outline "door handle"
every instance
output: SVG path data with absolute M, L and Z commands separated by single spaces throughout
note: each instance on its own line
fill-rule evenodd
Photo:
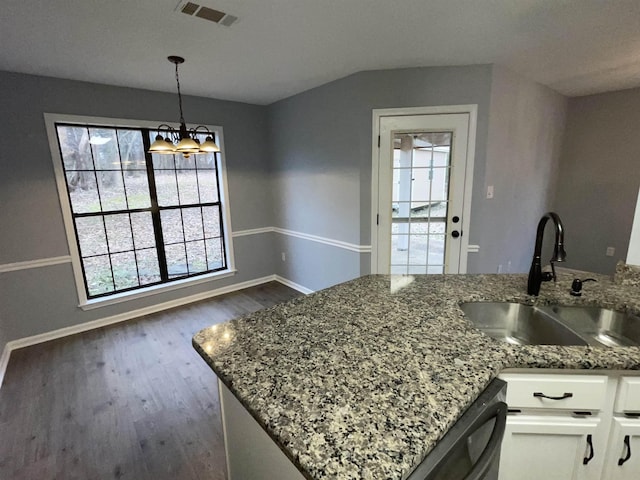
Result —
M 621 466 L 628 460 L 629 460 L 631 456 L 630 438 L 629 434 L 624 437 L 624 444 L 627 452 L 625 457 L 618 460 L 618 465 Z
M 572 393 L 565 393 L 561 396 L 548 396 L 541 392 L 534 392 L 533 395 L 534 397 L 550 399 L 551 400 L 561 400 L 574 397 Z
M 506 415 L 508 407 L 504 402 L 498 402 L 493 408 L 493 412 L 489 414 L 488 418 L 495 418 L 494 428 L 487 444 L 471 471 L 464 478 L 464 480 L 481 480 L 485 478 L 495 457 L 499 452 L 506 428 Z
M 584 457 L 583 460 L 583 464 L 586 465 L 593 459 L 594 455 L 594 449 L 593 445 L 592 436 L 590 433 L 587 437 L 586 442 L 587 440 L 587 445 L 589 448 L 589 452 L 588 456 Z
M 501 443 L 505 433 L 507 412 L 508 407 L 505 402 L 498 402 L 492 405 L 469 425 L 451 447 L 452 452 L 467 442 L 470 437 L 480 428 L 490 421 L 495 419 L 492 431 L 488 440 L 476 462 L 464 478 L 464 480 L 481 480 L 486 478 L 486 474 L 490 469 L 495 458 L 499 454 Z M 447 456 L 443 456 L 430 471 L 425 478 L 421 476 L 419 478 L 425 480 L 442 480 L 441 467 Z

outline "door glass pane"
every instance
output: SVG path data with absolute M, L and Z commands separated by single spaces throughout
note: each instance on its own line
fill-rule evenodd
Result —
M 428 222 L 423 219 L 412 219 L 410 224 L 409 227 L 410 228 L 409 232 L 412 234 L 422 234 L 427 233 L 426 231 L 428 226 Z
M 444 221 L 435 221 L 434 219 L 430 219 L 432 220 L 428 223 L 428 233 L 434 234 L 443 234 L 445 233 L 446 225 Z
M 433 235 L 429 235 L 428 262 L 429 265 L 444 265 L 445 251 L 445 235 L 440 235 L 437 234 Z
M 421 274 L 432 273 L 427 271 L 429 267 L 425 265 L 409 265 L 407 268 L 409 274 Z
M 392 235 L 392 242 L 391 264 L 394 265 L 406 265 L 408 261 L 409 235 Z
M 393 275 L 404 275 L 408 273 L 408 267 L 405 265 L 391 265 L 390 269 L 390 273 Z
M 429 236 L 425 235 L 412 234 L 410 235 L 409 250 L 409 265 L 427 265 L 427 258 L 428 242 Z
M 447 206 L 449 191 L 450 153 L 452 136 L 450 132 L 427 132 L 423 133 L 398 133 L 394 135 L 394 147 L 392 185 L 391 273 L 440 273 L 444 270 Z

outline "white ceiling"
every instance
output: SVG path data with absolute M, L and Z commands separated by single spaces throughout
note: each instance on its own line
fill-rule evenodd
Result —
M 192 0 L 197 3 L 240 17 L 237 23 L 228 28 L 175 11 L 177 0 L 3 0 L 0 9 L 0 70 L 20 72 L 172 92 L 176 90 L 172 66 L 165 57 L 179 54 L 188 60 L 180 69 L 181 85 L 184 93 L 262 104 L 267 104 L 358 71 L 404 67 L 498 63 L 569 96 L 573 96 L 640 86 L 640 0 Z

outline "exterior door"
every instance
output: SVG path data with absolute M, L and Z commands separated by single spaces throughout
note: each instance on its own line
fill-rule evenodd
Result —
M 470 193 L 465 182 L 469 180 L 467 168 L 470 122 L 470 113 L 384 116 L 379 117 L 378 187 L 376 227 L 377 231 L 372 268 L 375 273 L 414 274 L 464 273 L 466 269 L 466 233 L 468 207 L 464 201 L 470 202 Z

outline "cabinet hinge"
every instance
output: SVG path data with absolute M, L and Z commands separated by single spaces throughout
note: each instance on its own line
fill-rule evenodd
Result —
M 378 139 L 378 148 L 380 148 L 381 142 L 381 138 L 379 134 Z
M 376 217 L 376 225 L 379 225 L 379 214 L 377 214 Z

